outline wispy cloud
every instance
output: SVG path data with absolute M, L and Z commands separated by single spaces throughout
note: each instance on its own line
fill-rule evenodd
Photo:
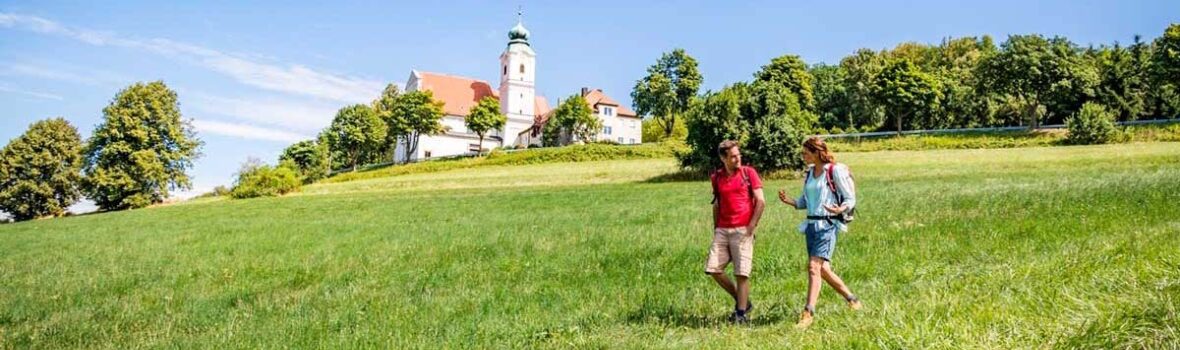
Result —
M 250 122 L 282 127 L 303 132 L 316 132 L 329 124 L 337 111 L 338 107 L 328 103 L 319 103 L 312 101 L 295 101 L 285 98 L 261 97 L 254 97 L 242 98 L 215 96 L 200 92 L 190 91 L 182 95 L 183 107 L 190 108 L 203 114 L 211 114 L 230 117 Z
M 6 84 L 0 83 L 0 92 L 14 93 L 15 94 L 42 99 L 55 100 L 59 101 L 64 100 L 64 97 L 54 94 L 42 92 L 34 91 L 18 88 L 13 87 Z
M 67 68 L 58 66 L 50 67 L 42 64 L 30 63 L 0 62 L 0 76 L 25 76 L 43 79 L 68 82 L 87 85 L 123 84 L 127 83 L 132 79 L 111 72 L 95 69 L 87 69 L 85 74 L 78 73 L 81 69 L 74 67 Z
M 40 17 L 0 12 L 0 27 L 15 28 L 51 35 L 67 37 L 90 45 L 121 47 L 142 50 L 197 63 L 211 70 L 228 76 L 244 84 L 267 90 L 350 103 L 363 102 L 378 97 L 384 85 L 381 81 L 319 71 L 298 64 L 278 65 L 260 62 L 253 56 L 231 54 L 205 47 L 159 38 L 143 40 L 118 36 L 113 33 L 66 26 Z
M 249 139 L 292 143 L 302 140 L 310 139 L 310 137 L 291 132 L 284 131 L 244 124 L 218 121 L 201 119 L 196 119 L 192 121 L 193 125 L 198 132 Z

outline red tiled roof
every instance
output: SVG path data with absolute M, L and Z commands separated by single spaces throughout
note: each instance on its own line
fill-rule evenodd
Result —
M 435 100 L 444 102 L 444 113 L 448 115 L 461 116 L 466 116 L 473 107 L 482 99 L 489 96 L 499 98 L 497 93 L 486 81 L 470 78 L 434 73 L 418 71 L 419 81 L 418 89 L 432 91 Z M 536 96 L 534 103 L 535 112 L 538 117 L 550 111 L 549 104 L 543 96 Z
M 616 107 L 616 114 L 620 116 L 629 117 L 637 117 L 635 112 L 613 100 L 599 89 L 593 89 L 586 92 L 583 96 L 587 103 L 592 109 L 598 105 L 608 105 Z M 545 124 L 552 115 L 554 111 L 547 108 L 543 114 L 538 107 L 536 116 L 534 119 L 534 125 L 541 126 Z
M 446 115 L 466 116 L 471 108 L 475 106 L 482 98 L 490 96 L 495 97 L 496 93 L 486 81 L 462 77 L 426 72 L 417 72 L 420 78 L 418 89 L 432 91 L 434 99 L 445 103 L 443 109 Z
M 617 115 L 635 117 L 637 114 L 625 106 L 621 106 L 618 102 L 612 99 L 604 93 L 603 93 L 601 89 L 592 89 L 584 93 L 583 96 L 589 105 L 593 108 L 600 104 L 613 106 L 617 107 Z

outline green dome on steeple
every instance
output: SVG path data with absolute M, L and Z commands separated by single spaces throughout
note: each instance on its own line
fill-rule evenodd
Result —
M 518 43 L 522 43 L 528 45 L 528 39 L 530 32 L 525 28 L 521 22 L 519 22 L 509 31 L 508 36 L 510 40 L 509 44 Z

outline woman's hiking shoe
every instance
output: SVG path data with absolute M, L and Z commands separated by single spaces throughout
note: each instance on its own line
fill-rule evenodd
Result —
M 794 328 L 801 329 L 805 329 L 809 327 L 813 323 L 814 319 L 812 312 L 808 310 L 804 310 L 800 315 L 799 319 L 796 324 Z

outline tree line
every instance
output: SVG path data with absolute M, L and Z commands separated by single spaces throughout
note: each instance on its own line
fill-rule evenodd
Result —
M 1130 45 L 1114 44 L 1082 47 L 1061 36 L 1047 37 L 1038 34 L 1011 35 L 998 46 L 990 36 L 948 38 L 935 45 L 909 42 L 884 50 L 860 49 L 833 64 L 807 64 L 797 55 L 784 55 L 773 59 L 754 74 L 751 81 L 730 84 L 717 91 L 698 92 L 702 79 L 695 59 L 679 49 L 664 54 L 636 84 L 631 95 L 636 111 L 650 117 L 645 121 L 644 142 L 658 141 L 673 135 L 688 142 L 693 151 L 680 157 L 684 166 L 701 169 L 715 168 L 717 161 L 710 151 L 723 139 L 742 140 L 751 163 L 770 170 L 801 166 L 797 148 L 802 136 L 810 134 L 1010 126 L 1027 126 L 1034 129 L 1046 123 L 1066 123 L 1090 104 L 1083 117 L 1109 118 L 1120 121 L 1154 118 L 1174 118 L 1180 115 L 1180 24 L 1172 24 L 1157 38 L 1148 42 L 1135 35 Z M 1069 125 L 1107 125 L 1100 120 L 1093 123 L 1077 121 Z

